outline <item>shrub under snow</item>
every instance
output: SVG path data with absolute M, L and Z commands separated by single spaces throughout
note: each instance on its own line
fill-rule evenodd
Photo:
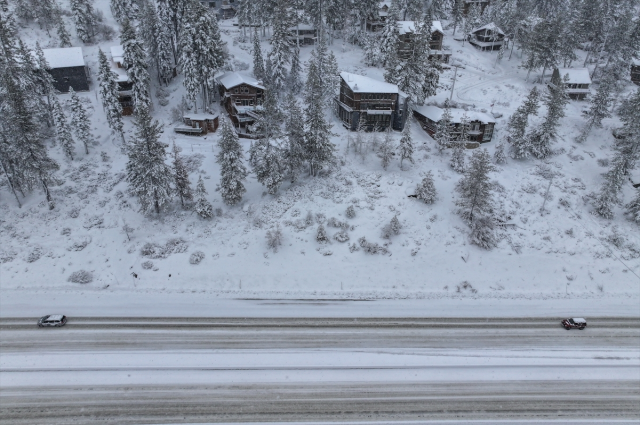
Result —
M 204 259 L 205 255 L 202 251 L 195 251 L 190 255 L 190 259 L 189 260 L 190 264 L 196 265 L 198 264 Z
M 85 284 L 89 283 L 93 281 L 93 276 L 91 272 L 84 270 L 80 270 L 75 272 L 74 272 L 69 276 L 68 281 L 74 283 Z

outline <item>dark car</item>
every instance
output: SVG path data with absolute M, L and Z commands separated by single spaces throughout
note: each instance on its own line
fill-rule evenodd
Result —
M 41 317 L 38 322 L 38 327 L 60 327 L 65 325 L 67 321 L 66 316 L 58 314 L 53 315 L 49 315 Z
M 575 328 L 582 330 L 583 329 L 587 326 L 587 321 L 583 318 L 571 318 L 567 319 L 563 319 L 561 323 L 563 327 L 567 330 L 569 330 Z

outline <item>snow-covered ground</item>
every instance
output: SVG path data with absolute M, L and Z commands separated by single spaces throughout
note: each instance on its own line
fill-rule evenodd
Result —
M 169 110 L 178 104 L 184 92 L 181 77 L 171 82 L 168 107 L 155 106 L 154 116 L 165 124 L 164 142 L 176 141 L 192 168 L 191 182 L 201 174 L 218 215 L 209 221 L 179 207 L 179 202 L 158 217 L 139 214 L 136 199 L 127 196 L 123 173 L 126 157 L 109 131 L 96 92 L 95 79 L 91 92 L 79 94 L 91 109 L 93 130 L 99 141 L 90 152 L 69 163 L 55 147 L 52 151 L 63 167 L 60 173 L 64 183 L 53 190 L 57 208 L 49 212 L 41 193 L 29 194 L 20 209 L 5 187 L 0 195 L 0 278 L 3 304 L 26 305 L 31 294 L 38 305 L 46 304 L 46 299 L 95 300 L 102 296 L 127 300 L 123 304 L 156 311 L 150 300 L 160 298 L 171 316 L 173 294 L 190 294 L 195 299 L 240 298 L 428 298 L 433 306 L 454 299 L 483 299 L 486 307 L 507 304 L 517 309 L 522 300 L 557 300 L 559 306 L 604 306 L 614 315 L 619 302 L 624 315 L 640 301 L 640 231 L 616 209 L 616 219 L 609 221 L 592 216 L 586 196 L 599 187 L 604 169 L 599 163 L 611 156 L 611 129 L 620 126 L 616 117 L 604 121 L 604 129 L 595 129 L 582 145 L 573 141 L 584 122 L 579 113 L 588 103 L 571 100 L 562 123 L 556 155 L 547 161 L 510 161 L 493 175 L 503 188 L 495 196 L 511 220 L 498 247 L 488 252 L 468 243 L 468 228 L 454 212 L 454 185 L 461 177 L 448 166 L 448 154 L 438 155 L 432 139 L 414 122 L 412 128 L 418 148 L 415 164 L 400 169 L 396 160 L 386 172 L 373 152 L 364 157 L 346 151 L 349 133 L 331 116 L 341 168 L 321 178 L 303 178 L 293 186 L 285 182 L 277 196 L 268 195 L 253 175 L 249 177 L 243 203 L 234 207 L 225 207 L 216 191 L 220 170 L 215 161 L 218 133 L 202 137 L 175 136 Z M 502 112 L 492 141 L 481 148 L 491 151 L 504 138 L 507 119 L 534 84 L 525 81 L 526 71 L 518 70 L 519 52 L 495 65 L 496 55 L 453 40 L 449 30 L 444 41 L 453 51 L 452 60 L 464 66 L 460 69 L 452 99 L 477 111 Z M 382 70 L 361 65 L 362 50 L 336 39 L 332 46 L 342 70 L 382 79 Z M 349 242 L 320 245 L 315 240 L 317 226 L 332 218 L 350 223 Z M 250 44 L 237 42 L 238 29 L 229 21 L 222 21 L 221 27 L 236 67 L 251 63 Z M 430 169 L 434 174 L 439 200 L 431 207 L 407 196 Z M 368 255 L 362 251 L 350 252 L 348 245 L 361 238 L 387 245 L 390 255 Z M 285 239 L 277 254 L 267 249 L 265 233 L 279 224 Z M 397 215 L 403 227 L 401 233 L 389 240 L 381 239 L 381 228 Z M 20 31 L 30 45 L 38 39 L 47 48 L 50 38 L 33 26 Z M 83 285 L 66 281 L 71 273 L 84 269 L 93 273 L 93 282 Z M 93 75 L 97 74 L 97 46 L 82 46 Z M 145 257 L 140 250 L 146 244 L 154 244 L 159 255 Z M 196 266 L 188 262 L 192 252 L 204 251 L 204 260 Z M 440 79 L 445 86 L 450 85 L 453 70 L 445 70 Z M 95 2 L 111 21 L 108 1 Z M 448 88 L 427 102 L 440 102 L 449 96 Z M 356 217 L 349 220 L 344 213 L 349 205 L 355 205 Z M 125 119 L 129 138 L 132 133 L 132 118 Z M 308 59 L 311 47 L 302 48 L 302 60 Z M 625 201 L 631 199 L 630 185 L 624 187 Z M 128 236 L 121 230 L 125 224 L 135 229 Z M 116 41 L 99 44 L 106 52 Z M 304 223 L 309 211 L 313 217 L 312 225 Z M 327 227 L 330 237 L 340 229 Z M 540 211 L 549 187 L 545 210 Z M 241 140 L 247 149 L 250 141 Z

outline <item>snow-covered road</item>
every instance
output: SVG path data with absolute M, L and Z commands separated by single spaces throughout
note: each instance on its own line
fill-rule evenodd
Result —
M 240 421 L 322 421 L 337 422 L 366 420 L 387 423 L 401 420 L 586 419 L 608 423 L 615 419 L 640 419 L 640 319 L 628 318 L 591 318 L 587 330 L 566 331 L 553 319 L 485 318 L 372 319 L 306 318 L 289 319 L 133 318 L 84 318 L 71 318 L 66 328 L 38 330 L 30 319 L 10 318 L 0 319 L 0 420 L 4 423 L 104 423 L 106 417 L 118 423 L 162 423 Z

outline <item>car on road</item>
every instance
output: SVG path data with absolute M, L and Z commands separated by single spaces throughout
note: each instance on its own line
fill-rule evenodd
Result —
M 60 327 L 65 325 L 67 321 L 67 317 L 63 315 L 57 314 L 49 315 L 41 317 L 38 322 L 38 327 Z
M 587 321 L 583 318 L 570 318 L 566 319 L 564 319 L 561 323 L 563 327 L 567 330 L 569 330 L 575 328 L 582 330 L 583 329 L 587 326 Z

